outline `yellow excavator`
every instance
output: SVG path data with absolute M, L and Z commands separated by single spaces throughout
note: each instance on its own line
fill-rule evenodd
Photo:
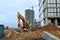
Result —
M 22 13 L 17 12 L 18 23 L 18 27 L 24 30 L 25 30 L 29 27 L 26 26 L 29 24 L 26 24 L 26 20 L 24 18 L 21 14 Z M 22 20 L 23 24 L 21 27 L 20 23 L 20 18 Z
M 26 22 L 23 16 L 18 12 L 17 13 L 18 23 L 18 27 L 20 27 L 20 19 L 22 19 L 23 24 L 22 28 L 26 28 Z
M 23 24 L 22 28 L 26 28 L 26 22 L 23 16 L 18 12 L 17 13 L 18 23 L 18 27 L 20 27 L 20 19 L 22 19 L 23 23 Z

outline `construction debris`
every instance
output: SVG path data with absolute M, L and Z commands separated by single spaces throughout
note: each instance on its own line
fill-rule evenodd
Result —
M 9 40 L 28 40 L 29 39 L 30 40 L 34 38 L 40 38 L 41 36 L 40 35 L 40 31 L 36 31 L 32 32 L 34 31 L 24 32 L 20 32 L 20 33 L 15 30 L 9 29 L 5 29 L 5 38 L 7 38 Z
M 45 31 L 46 31 L 58 37 L 59 39 L 60 37 L 60 28 L 58 28 L 55 26 L 51 24 L 49 24 L 47 25 L 42 27 L 38 27 L 31 30 L 27 32 L 19 32 L 15 29 L 9 29 L 9 28 L 4 30 L 5 36 L 3 39 L 14 40 L 31 40 L 40 39 L 42 35 L 42 32 Z M 1 38 L 0 40 L 2 40 Z

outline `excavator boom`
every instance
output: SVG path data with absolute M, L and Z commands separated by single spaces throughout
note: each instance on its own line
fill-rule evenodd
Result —
M 23 22 L 23 24 L 22 28 L 25 28 L 26 26 L 26 22 L 23 16 L 18 12 L 17 13 L 18 23 L 18 27 L 20 27 L 20 18 Z

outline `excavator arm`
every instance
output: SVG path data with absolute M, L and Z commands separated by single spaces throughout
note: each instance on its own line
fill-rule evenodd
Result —
M 18 12 L 17 13 L 18 23 L 18 27 L 20 27 L 20 18 L 23 22 L 23 24 L 22 28 L 26 28 L 26 22 L 23 16 Z

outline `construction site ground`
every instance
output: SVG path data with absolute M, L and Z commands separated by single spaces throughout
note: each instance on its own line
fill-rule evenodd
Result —
M 47 25 L 42 27 L 38 27 L 34 28 L 33 29 L 28 31 L 29 32 L 22 32 L 15 30 L 17 29 L 12 29 L 8 28 L 7 30 L 5 27 L 4 31 L 5 37 L 4 38 L 0 38 L 0 40 L 37 40 L 35 39 L 40 40 L 41 36 L 42 36 L 42 32 L 45 31 L 46 31 L 54 35 L 59 38 L 60 38 L 60 28 L 58 28 L 55 26 L 51 24 L 49 24 Z

